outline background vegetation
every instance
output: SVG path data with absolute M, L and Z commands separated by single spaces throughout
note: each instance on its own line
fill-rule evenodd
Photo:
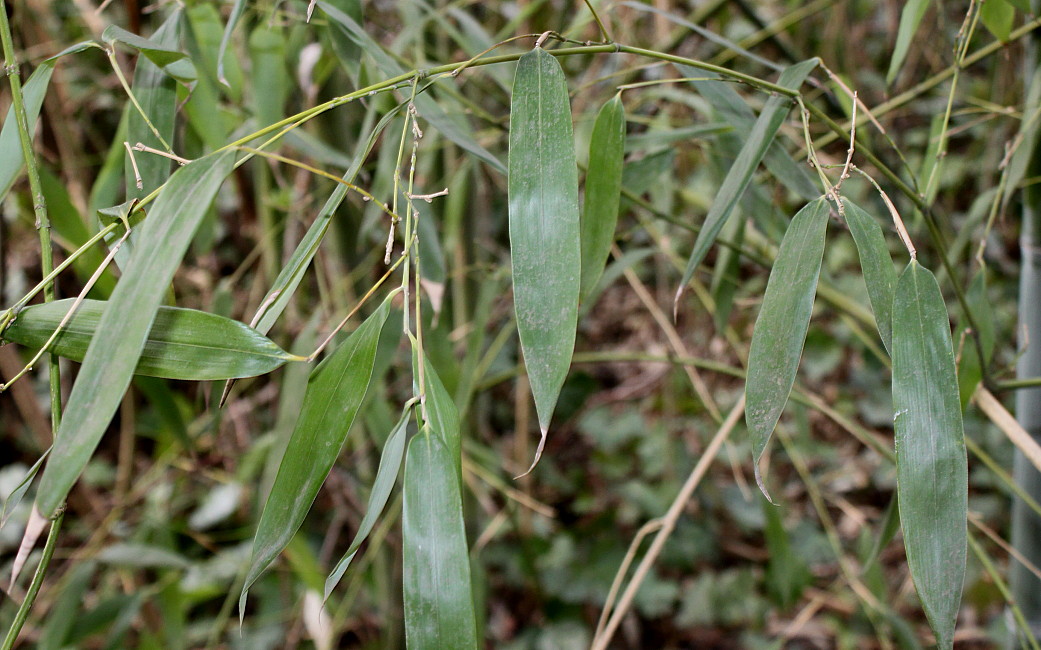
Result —
M 268 138 L 242 138 L 340 97 L 231 172 L 224 184 L 165 191 L 150 213 L 197 214 L 202 221 L 173 280 L 141 295 L 250 323 L 294 355 L 309 356 L 358 305 L 345 330 L 388 317 L 372 339 L 372 379 L 344 447 L 305 521 L 265 574 L 252 571 L 250 560 L 259 518 L 301 411 L 312 364 L 279 358 L 226 390 L 224 382 L 136 377 L 68 501 L 45 580 L 19 639 L 27 647 L 404 647 L 402 490 L 397 487 L 323 608 L 326 578 L 364 527 L 381 458 L 417 426 L 395 424 L 422 376 L 437 375 L 460 414 L 462 501 L 479 636 L 489 648 L 581 648 L 593 644 L 607 602 L 622 603 L 611 648 L 924 647 L 934 640 L 912 583 L 897 523 L 889 342 L 878 335 L 858 250 L 844 219 L 833 213 L 796 388 L 761 464 L 773 506 L 755 488 L 752 438 L 739 417 L 752 333 L 773 262 L 793 214 L 824 191 L 805 159 L 807 142 L 835 184 L 850 147 L 841 134 L 858 96 L 856 164 L 885 190 L 948 300 L 969 455 L 969 554 L 955 640 L 957 648 L 999 647 L 1014 630 L 1008 587 L 1012 446 L 1000 402 L 1011 403 L 1015 376 L 1021 203 L 1037 178 L 1030 166 L 1041 87 L 1025 73 L 1036 16 L 1021 2 L 766 1 L 608 2 L 575 2 L 322 2 L 314 10 L 304 1 L 112 3 L 24 0 L 7 4 L 23 84 L 34 71 L 51 70 L 34 139 L 56 266 L 109 224 L 116 224 L 178 167 L 166 157 L 131 149 L 137 142 L 193 160 L 235 141 L 254 152 Z M 618 91 L 625 121 L 620 203 L 613 250 L 601 279 L 583 279 L 575 352 L 538 466 L 523 478 L 540 442 L 540 420 L 523 367 L 512 293 L 508 184 L 516 61 L 549 29 L 548 51 L 611 39 L 622 46 L 558 57 L 568 89 L 581 180 L 596 167 L 594 122 Z M 0 346 L 0 497 L 12 496 L 52 441 L 46 358 L 12 384 L 36 347 Z M 775 146 L 689 281 L 683 282 L 688 256 L 755 119 L 779 95 L 761 90 L 790 65 L 813 57 L 822 61 L 801 88 L 809 119 L 797 108 L 783 115 Z M 9 117 L 0 140 L 0 188 L 8 188 L 0 221 L 0 307 L 14 306 L 44 275 L 33 188 L 21 172 L 17 132 Z M 900 269 L 908 255 L 876 186 L 855 172 L 840 189 L 881 226 Z M 29 518 L 36 484 L 13 500 L 0 534 L 0 566 L 8 576 Z M 56 281 L 57 297 L 77 296 L 107 255 L 100 245 L 83 252 Z M 89 298 L 105 300 L 126 277 L 147 277 L 149 266 L 127 267 L 133 237 L 92 285 Z M 44 553 L 37 548 L 0 604 L 0 624 L 8 630 Z M 402 252 L 403 234 L 417 233 L 420 265 L 402 267 L 369 301 L 368 293 Z M 297 285 L 272 298 L 281 271 L 302 259 L 300 250 L 315 255 Z M 503 44 L 455 76 L 423 77 L 407 72 L 459 64 Z M 730 84 L 669 56 L 724 66 L 740 76 Z M 630 603 L 621 592 L 641 557 L 652 557 Z M 351 171 L 356 188 L 339 204 L 326 203 Z M 400 325 L 405 317 L 428 360 L 416 359 Z M 387 211 L 401 213 L 419 214 L 389 236 Z M 61 381 L 66 397 L 80 366 L 63 359 Z M 246 577 L 253 581 L 239 627 L 236 605 Z M 969 403 L 981 381 L 999 400 Z M 316 220 L 329 226 L 320 244 L 305 237 Z M 389 296 L 410 269 L 412 293 Z M 84 40 L 104 45 L 49 58 Z M 329 352 L 362 339 L 339 334 Z M 584 179 L 583 210 L 598 199 Z M 355 99 L 352 92 L 398 78 Z

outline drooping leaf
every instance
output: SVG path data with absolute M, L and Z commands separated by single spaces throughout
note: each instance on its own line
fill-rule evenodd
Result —
M 424 357 L 425 401 L 421 413 L 424 423 L 429 425 L 436 434 L 440 435 L 456 466 L 459 481 L 462 481 L 462 452 L 461 427 L 459 413 L 454 401 L 448 393 L 441 379 L 428 358 Z M 418 368 L 415 369 L 414 376 L 419 377 Z
M 568 371 L 575 341 L 581 268 L 577 173 L 570 106 L 565 78 L 557 60 L 539 47 L 520 57 L 513 90 L 510 127 L 508 196 L 514 296 L 518 330 L 540 425 L 545 437 L 560 390 Z
M 311 373 L 302 408 L 262 513 L 254 540 L 252 557 L 239 600 L 240 617 L 243 613 L 248 590 L 295 535 L 340 453 L 370 384 L 379 337 L 390 311 L 389 297 L 360 327 Z
M 952 648 L 956 618 L 961 600 L 967 553 L 967 469 L 963 427 L 949 322 L 945 305 L 934 275 L 913 259 L 897 280 L 893 308 L 893 401 L 900 518 L 909 568 L 925 612 L 941 649 Z
M 686 77 L 696 79 L 691 83 L 705 99 L 711 103 L 717 114 L 733 127 L 738 134 L 749 133 L 754 126 L 756 118 L 752 110 L 733 87 L 717 75 L 679 64 L 676 68 Z M 769 171 L 790 190 L 807 201 L 817 198 L 820 194 L 816 182 L 809 172 L 806 164 L 798 165 L 777 141 L 772 141 L 763 158 L 763 162 Z
M 351 39 L 343 26 L 335 21 L 329 21 L 328 26 L 329 41 L 336 56 L 352 80 L 356 83 L 358 78 L 360 67 L 361 50 L 355 42 Z M 351 18 L 360 25 L 363 20 L 361 0 L 329 0 L 329 4 Z
M 766 494 L 758 469 L 759 462 L 793 387 L 807 332 L 822 261 L 829 210 L 828 202 L 823 197 L 810 203 L 795 215 L 782 241 L 768 281 L 760 311 L 753 332 L 749 354 L 746 387 L 746 421 L 751 438 L 756 477 L 761 489 Z
M 598 113 L 591 136 L 588 167 L 585 186 L 585 198 L 581 220 L 581 300 L 585 300 L 596 285 L 602 273 L 614 239 L 620 203 L 626 123 L 624 107 L 619 94 L 606 103 Z
M 132 86 L 133 93 L 144 112 L 144 116 L 132 105 L 128 103 L 127 141 L 133 148 L 138 142 L 160 151 L 168 151 L 167 145 L 172 144 L 174 131 L 177 98 L 175 80 L 165 73 L 160 63 L 146 56 L 138 58 Z M 143 198 L 165 182 L 170 174 L 172 161 L 164 156 L 143 152 L 134 152 L 133 162 L 128 155 L 124 163 L 124 172 L 128 199 Z M 164 22 L 149 41 L 155 47 L 161 47 L 179 56 L 174 61 L 184 57 L 183 53 L 178 52 L 180 12 L 175 10 Z M 164 140 L 159 140 L 151 127 L 155 127 Z M 122 31 L 118 27 L 112 26 L 108 29 Z M 136 186 L 139 178 L 142 186 Z
M 437 101 L 426 92 L 416 97 L 415 104 L 419 114 L 447 138 L 475 157 L 485 162 L 497 170 L 505 172 L 506 168 L 499 159 L 478 143 L 471 135 L 472 131 L 460 114 L 446 112 Z M 405 72 L 404 68 L 350 16 L 328 2 L 320 0 L 317 5 L 331 19 L 343 27 L 347 36 L 365 53 L 371 56 L 381 70 L 388 76 L 398 76 Z
M 225 75 L 224 59 L 234 31 L 244 12 L 247 3 L 246 0 L 235 0 L 226 26 L 222 36 L 218 50 L 217 67 L 217 73 L 218 81 L 227 87 L 231 87 Z
M 1015 8 L 1006 0 L 988 0 L 980 6 L 980 19 L 988 30 L 997 38 L 1003 42 L 1007 42 L 1015 19 Z
M 198 310 L 160 306 L 145 342 L 134 373 L 148 376 L 197 381 L 214 380 L 255 376 L 273 371 L 287 361 L 302 359 L 284 351 L 271 340 L 241 322 Z M 21 311 L 13 323 L 1 334 L 0 338 L 38 350 L 51 336 L 74 302 L 72 298 L 58 301 L 33 305 Z M 91 341 L 97 333 L 108 301 L 83 300 L 50 348 L 53 354 L 79 362 L 83 361 Z
M 893 294 L 897 279 L 897 273 L 885 241 L 882 229 L 874 218 L 858 206 L 847 199 L 842 199 L 846 220 L 857 246 L 861 267 L 878 330 L 887 351 L 892 355 L 892 314 Z
M 1022 120 L 1014 142 L 1019 144 L 1009 160 L 1006 185 L 1002 199 L 1002 209 L 1006 209 L 1014 193 L 1019 190 L 1020 186 L 1026 175 L 1028 169 L 1034 160 L 1033 152 L 1036 146 L 1038 129 L 1041 124 L 1041 66 L 1036 66 L 1027 88 L 1027 96 L 1024 103 Z
M 165 42 L 161 39 L 141 37 L 115 25 L 109 25 L 102 34 L 102 40 L 110 44 L 119 43 L 136 50 L 171 77 L 185 84 L 192 85 L 196 80 L 197 76 L 194 66 L 186 54 L 178 49 L 176 45 Z M 168 20 L 179 21 L 179 12 L 174 12 Z
M 328 230 L 333 216 L 345 198 L 349 190 L 346 184 L 338 184 L 321 209 L 295 250 L 278 275 L 255 317 L 257 331 L 267 333 L 289 303 L 296 288 L 300 283 Z M 350 167 L 343 176 L 344 183 L 353 183 L 361 167 L 380 134 L 406 104 L 402 103 L 383 116 L 356 155 Z
M 886 78 L 886 85 L 892 84 L 900 70 L 908 53 L 912 40 L 930 4 L 930 0 L 908 0 L 903 7 L 896 41 Z
M 955 338 L 957 371 L 961 404 L 964 411 L 984 376 L 984 369 L 990 362 L 996 341 L 996 337 L 993 308 L 987 297 L 986 268 L 981 268 L 973 277 L 966 292 L 967 303 L 972 312 L 978 331 L 973 333 L 969 320 L 963 315 L 960 321 Z M 982 362 L 976 342 L 977 335 L 984 357 Z
M 258 126 L 266 126 L 281 120 L 284 116 L 283 109 L 291 84 L 286 66 L 287 62 L 286 40 L 280 28 L 269 27 L 265 22 L 253 29 L 249 38 L 249 49 L 252 75 L 250 85 L 253 91 L 253 107 Z
M 30 134 L 34 134 L 36 125 L 56 62 L 60 57 L 80 52 L 99 45 L 91 42 L 74 45 L 47 59 L 40 64 L 22 87 L 23 104 L 25 109 L 27 126 Z M 7 111 L 0 134 L 0 151 L 6 152 L 0 159 L 0 202 L 4 199 L 24 167 L 24 159 L 21 148 L 19 130 L 14 115 L 13 104 Z
M 361 545 L 367 538 L 383 511 L 388 501 L 399 474 L 404 453 L 411 410 L 406 409 L 395 428 L 385 442 L 374 482 L 370 492 L 365 514 L 350 545 L 326 580 L 324 586 L 324 599 L 327 600 L 349 567 Z
M 83 364 L 69 398 L 50 458 L 44 470 L 37 498 L 37 508 L 48 516 L 56 511 L 82 471 L 100 440 L 120 403 L 128 385 L 165 292 L 198 225 L 224 179 L 232 170 L 235 154 L 229 151 L 202 158 L 178 170 L 168 182 L 140 229 L 139 243 L 99 322 L 96 335 L 87 350 Z
M 676 295 L 676 302 L 718 236 L 725 221 L 730 215 L 747 188 L 752 176 L 766 152 L 791 106 L 791 100 L 781 95 L 775 95 L 768 100 L 750 132 L 736 160 L 727 174 L 714 199 L 695 244 Z M 794 90 L 799 88 L 809 74 L 818 64 L 819 60 L 815 58 L 788 67 L 781 75 L 777 85 Z
M 454 461 L 440 437 L 428 425 L 410 442 L 406 462 L 403 509 L 403 547 L 404 618 L 407 645 L 412 648 L 477 648 L 476 621 L 471 583 L 469 558 L 462 512 L 461 496 Z

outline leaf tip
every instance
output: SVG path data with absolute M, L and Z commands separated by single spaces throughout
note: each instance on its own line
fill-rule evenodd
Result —
M 41 514 L 39 508 L 34 505 L 25 529 L 22 540 L 13 563 L 8 593 L 12 593 L 18 577 L 36 543 L 46 526 L 48 520 Z
M 548 427 L 542 425 L 541 430 L 541 438 L 538 446 L 536 450 L 535 456 L 531 465 L 525 472 L 515 477 L 514 480 L 518 480 L 530 474 L 538 464 L 544 449 L 548 434 Z
M 754 463 L 754 474 L 756 483 L 762 494 L 771 505 L 777 506 L 778 504 L 773 500 L 766 487 L 758 462 Z

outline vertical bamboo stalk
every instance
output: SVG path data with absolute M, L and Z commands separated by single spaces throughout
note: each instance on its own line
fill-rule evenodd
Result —
M 1041 189 L 1032 185 L 1025 189 L 1023 197 L 1023 214 L 1021 236 L 1021 266 L 1018 326 L 1020 357 L 1017 367 L 1017 378 L 1041 377 Z M 1010 586 L 1015 601 L 1021 609 L 1035 636 L 1041 636 L 1041 581 L 1020 563 L 1013 561 L 1010 565 Z M 1041 520 L 1020 498 L 1014 498 L 1011 528 L 1012 545 L 1034 564 L 1041 562 Z M 1017 391 L 1015 403 L 1017 420 L 1036 440 L 1041 441 L 1041 388 L 1030 388 Z M 1041 499 L 1041 473 L 1017 450 L 1015 454 L 1013 475 L 1017 484 L 1034 499 Z M 1032 36 L 1028 46 L 1026 79 L 1032 79 L 1038 64 L 1038 36 Z M 1036 154 L 1041 143 L 1037 143 L 1029 177 L 1041 173 L 1041 162 Z M 1032 4 L 1035 10 L 1041 9 L 1041 1 L 1035 0 Z M 1020 647 L 1014 634 L 1011 639 L 1012 647 Z
M 4 69 L 10 81 L 13 113 L 18 129 L 22 155 L 25 161 L 41 248 L 41 275 L 46 278 L 53 269 L 53 262 L 50 232 L 50 224 L 38 168 L 36 162 L 23 99 L 21 82 L 5 0 L 0 0 L 0 39 L 4 60 Z M 54 550 L 63 517 L 60 513 L 52 523 L 43 555 L 35 573 L 26 596 L 23 600 L 2 644 L 3 650 L 13 647 L 26 620 L 41 586 Z M 61 415 L 61 387 L 57 355 L 48 355 L 48 362 L 52 432 L 57 432 Z M 55 297 L 54 283 L 50 283 L 44 289 L 44 301 L 52 301 Z

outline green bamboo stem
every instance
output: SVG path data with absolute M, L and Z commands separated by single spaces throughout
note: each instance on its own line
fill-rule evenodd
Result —
M 1026 431 L 1037 441 L 1041 441 L 1041 386 L 1036 383 L 1041 372 L 1041 290 L 1041 188 L 1030 186 L 1024 189 L 1021 237 L 1021 267 L 1019 298 L 1019 317 L 1016 331 L 1022 333 L 1016 383 L 1015 408 L 1017 419 Z M 1017 604 L 1028 628 L 1036 636 L 1041 636 L 1041 581 L 1018 562 L 1012 561 L 1009 568 L 1009 583 L 1013 602 Z M 1030 511 L 1023 499 L 1016 497 L 1012 504 L 1011 543 L 1026 559 L 1037 564 L 1041 559 L 1041 518 Z M 1036 500 L 1041 499 L 1041 474 L 1017 448 L 1014 459 L 1012 476 L 1021 490 Z M 1029 44 L 1025 79 L 1030 79 L 1041 60 L 1041 50 L 1035 36 Z M 1027 175 L 1034 176 L 1041 172 L 1041 162 L 1035 156 Z M 1011 647 L 1018 647 L 1022 640 L 1015 629 L 1010 629 Z M 1035 10 L 1041 9 L 1041 2 L 1035 0 L 1032 4 Z
M 41 271 L 45 278 L 53 272 L 53 260 L 50 231 L 51 227 L 35 155 L 22 93 L 22 87 L 5 0 L 0 0 L 0 41 L 2 45 L 5 69 L 11 85 L 13 115 L 17 125 L 22 155 L 25 161 L 41 248 Z M 53 553 L 63 517 L 59 516 L 52 524 L 41 560 L 28 591 L 5 638 L 2 648 L 8 650 L 13 646 L 27 618 L 41 586 Z M 57 355 L 48 355 L 50 406 L 52 421 L 52 431 L 57 432 L 61 416 L 61 389 L 58 359 Z M 44 285 L 44 301 L 53 301 L 56 293 L 53 283 Z

